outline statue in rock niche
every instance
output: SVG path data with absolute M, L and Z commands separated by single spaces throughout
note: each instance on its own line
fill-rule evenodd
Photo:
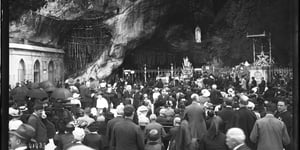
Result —
M 196 43 L 201 43 L 201 30 L 199 26 L 198 25 L 195 29 L 195 39 Z

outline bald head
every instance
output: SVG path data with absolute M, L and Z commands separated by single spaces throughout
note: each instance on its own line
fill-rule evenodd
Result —
M 199 97 L 199 95 L 195 93 L 191 95 L 191 99 L 194 101 L 198 101 Z
M 226 136 L 226 144 L 227 144 L 230 149 L 231 147 L 231 149 L 240 144 L 244 143 L 245 139 L 246 138 L 244 133 L 242 129 L 238 128 L 231 128 L 227 131 Z

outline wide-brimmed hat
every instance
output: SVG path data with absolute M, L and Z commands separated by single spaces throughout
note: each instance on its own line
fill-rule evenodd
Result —
M 209 97 L 210 95 L 210 94 L 209 90 L 205 89 L 203 89 L 202 91 L 201 89 L 202 96 L 205 97 Z
M 80 94 L 76 93 L 73 93 L 72 98 L 76 99 L 79 98 L 80 98 Z
M 70 78 L 66 80 L 65 83 L 68 83 L 70 85 L 74 85 L 76 83 L 74 79 L 72 78 Z
M 28 106 L 19 106 L 18 109 L 22 112 L 28 110 L 27 107 Z
M 39 110 L 44 109 L 44 107 L 43 103 L 40 103 L 38 102 L 34 104 L 33 109 L 35 110 Z
M 213 104 L 209 102 L 205 102 L 204 105 L 205 108 L 209 109 L 213 109 Z
M 9 134 L 12 134 L 26 141 L 34 141 L 36 140 L 32 139 L 35 135 L 35 130 L 31 125 L 23 123 L 23 124 L 20 125 L 17 130 L 13 131 L 9 131 Z
M 146 116 L 142 116 L 138 118 L 138 124 L 141 126 L 145 126 L 150 122 L 148 118 Z
M 158 130 L 156 129 L 151 129 L 149 132 L 149 133 L 148 137 L 150 141 L 155 141 L 159 139 L 159 137 Z
M 9 131 L 13 130 L 17 130 L 22 123 L 23 125 L 23 122 L 21 120 L 17 119 L 15 120 L 13 120 L 9 121 L 9 125 L 8 128 L 9 126 Z
M 9 114 L 10 116 L 17 117 L 21 116 L 21 111 L 17 109 L 15 109 L 11 107 L 9 109 Z
M 140 106 L 138 110 L 141 112 L 147 112 L 148 110 L 149 109 L 145 106 L 144 105 Z
M 77 125 L 78 123 L 78 127 L 83 128 L 87 127 L 88 126 L 88 122 L 84 120 L 78 120 Z

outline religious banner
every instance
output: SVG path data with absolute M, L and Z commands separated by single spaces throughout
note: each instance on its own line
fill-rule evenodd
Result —
M 250 74 L 250 82 L 252 81 L 252 77 L 254 77 L 258 85 L 259 84 L 261 83 L 261 79 L 264 78 L 265 81 L 268 81 L 268 68 L 266 67 L 257 67 L 253 66 L 252 68 L 251 66 L 249 70 Z
M 187 79 L 193 77 L 193 67 L 191 63 L 189 61 L 188 57 L 184 58 L 183 59 L 182 69 L 181 72 L 182 70 L 181 75 L 181 79 Z

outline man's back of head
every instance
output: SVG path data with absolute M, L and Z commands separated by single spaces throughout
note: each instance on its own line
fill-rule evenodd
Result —
M 195 93 L 191 95 L 191 96 L 192 101 L 196 101 L 195 102 L 199 100 L 199 95 Z
M 266 113 L 270 114 L 274 114 L 277 109 L 276 104 L 270 103 L 268 103 L 266 107 Z
M 238 128 L 231 128 L 227 131 L 226 136 L 226 143 L 230 149 L 231 149 L 237 146 L 238 145 L 243 144 L 246 138 L 246 137 L 242 129 Z
M 150 118 L 150 121 L 156 121 L 157 117 L 155 114 L 151 114 L 149 118 Z
M 240 95 L 239 97 L 239 101 L 240 107 L 247 107 L 248 103 L 249 97 L 245 95 Z
M 134 113 L 135 110 L 133 106 L 131 105 L 127 105 L 125 106 L 123 112 L 124 110 L 124 116 L 127 117 L 132 117 Z

